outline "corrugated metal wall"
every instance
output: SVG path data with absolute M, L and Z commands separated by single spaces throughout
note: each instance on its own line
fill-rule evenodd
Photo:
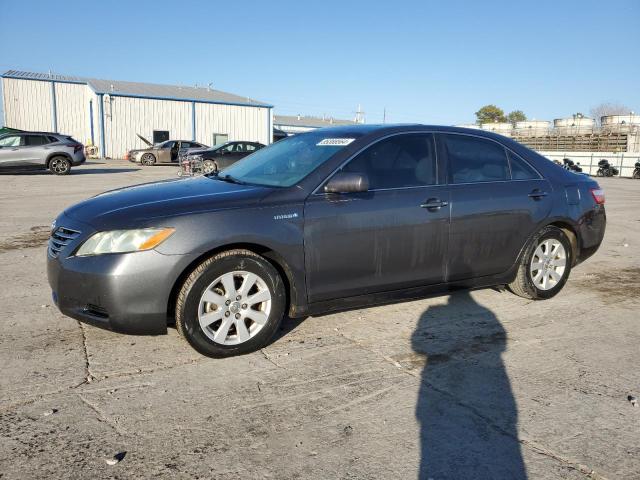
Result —
M 105 141 L 106 156 L 113 158 L 122 158 L 129 149 L 147 147 L 135 134 L 140 134 L 152 142 L 154 130 L 168 130 L 171 139 L 191 140 L 193 132 L 192 102 L 188 101 L 179 101 L 116 96 L 106 94 L 102 96 L 95 94 L 89 85 L 54 82 L 57 111 L 57 132 L 68 134 L 87 145 L 91 139 L 90 106 L 92 102 L 93 118 L 94 144 L 101 148 L 100 98 L 103 98 Z M 217 104 L 195 103 L 196 140 L 207 145 L 213 145 L 213 134 L 226 134 L 230 140 L 257 141 L 268 145 L 272 140 L 272 111 L 267 108 Z M 3 101 L 6 125 L 17 129 L 52 131 L 54 127 L 52 116 L 51 82 L 3 78 Z
M 230 140 L 237 140 L 256 141 L 265 144 L 271 144 L 270 109 L 264 108 L 237 106 L 212 104 L 196 103 L 196 141 L 210 146 L 213 142 L 213 134 L 227 134 Z
M 128 150 L 136 148 L 146 148 L 146 146 L 135 134 L 140 134 L 152 142 L 153 130 L 168 130 L 171 139 L 190 140 L 192 135 L 191 118 L 191 102 L 158 100 L 113 96 L 104 95 L 105 134 L 107 155 L 112 158 L 122 158 Z
M 57 112 L 57 129 L 59 133 L 67 134 L 73 136 L 77 141 L 87 144 L 90 140 L 89 101 L 92 95 L 90 89 L 85 85 L 78 84 L 60 83 L 55 82 Z
M 6 126 L 23 130 L 34 130 L 51 131 L 53 127 L 52 117 L 51 86 L 49 82 L 9 79 L 3 78 L 3 101 L 5 124 Z

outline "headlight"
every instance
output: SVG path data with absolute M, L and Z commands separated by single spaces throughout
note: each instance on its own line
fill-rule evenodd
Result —
M 175 229 L 171 228 L 144 228 L 146 229 L 124 230 L 117 230 L 101 232 L 96 233 L 83 243 L 75 256 L 80 256 L 97 255 L 109 253 L 122 253 L 149 250 L 156 247 L 174 233 Z

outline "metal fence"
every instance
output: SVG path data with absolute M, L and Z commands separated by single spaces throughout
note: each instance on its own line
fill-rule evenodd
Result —
M 539 151 L 540 154 L 551 160 L 557 160 L 561 162 L 564 158 L 568 158 L 581 166 L 584 173 L 595 176 L 598 169 L 598 162 L 605 158 L 613 167 L 617 168 L 619 172 L 617 176 L 631 178 L 635 167 L 635 163 L 640 161 L 640 153 L 622 153 L 600 152 L 551 152 Z

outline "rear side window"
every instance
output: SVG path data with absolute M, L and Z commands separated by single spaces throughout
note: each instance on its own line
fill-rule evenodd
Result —
M 25 145 L 28 146 L 39 146 L 51 143 L 49 140 L 49 137 L 42 135 L 26 135 L 25 138 Z
M 512 152 L 508 151 L 508 155 L 511 169 L 511 175 L 513 180 L 520 180 L 539 179 L 540 177 L 538 173 L 527 163 L 520 157 Z
M 469 183 L 503 181 L 509 179 L 509 169 L 505 150 L 502 146 L 495 142 L 481 138 L 463 135 L 445 134 L 443 138 L 449 164 L 449 183 Z
M 371 190 L 433 185 L 437 183 L 435 152 L 432 134 L 405 134 L 393 136 L 372 145 L 357 156 L 344 167 L 341 171 L 367 174 Z

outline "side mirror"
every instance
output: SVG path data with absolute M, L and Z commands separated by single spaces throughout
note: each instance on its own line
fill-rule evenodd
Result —
M 369 182 L 366 175 L 358 173 L 339 172 L 334 175 L 325 186 L 324 189 L 325 193 L 347 193 L 366 192 L 369 188 Z

